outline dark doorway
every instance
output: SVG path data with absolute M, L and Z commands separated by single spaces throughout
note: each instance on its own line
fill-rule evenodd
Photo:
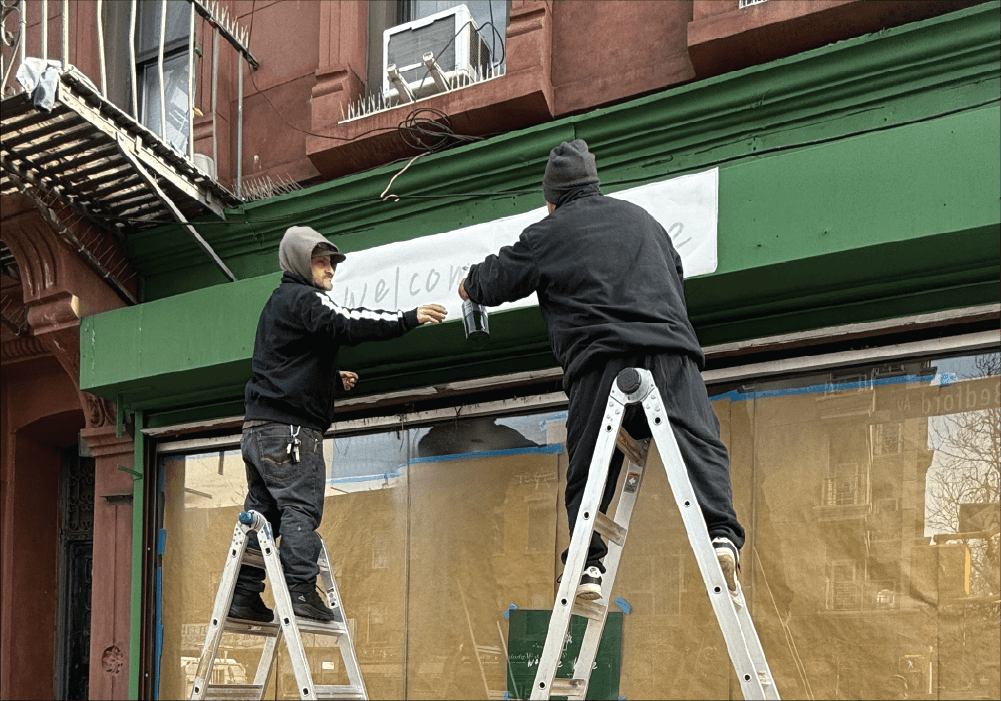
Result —
M 93 458 L 81 457 L 75 448 L 65 454 L 60 478 L 59 617 L 57 640 L 58 656 L 57 671 L 57 688 L 61 699 L 89 699 L 89 668 L 93 548 L 95 464 Z

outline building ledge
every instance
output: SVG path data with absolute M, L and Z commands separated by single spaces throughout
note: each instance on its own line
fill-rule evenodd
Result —
M 695 0 L 693 18 L 688 28 L 688 44 L 691 60 L 698 79 L 765 63 L 810 49 L 940 15 L 977 4 L 986 0 L 929 1 L 887 0 L 879 2 L 865 2 L 858 0 L 771 1 L 740 8 L 737 0 Z

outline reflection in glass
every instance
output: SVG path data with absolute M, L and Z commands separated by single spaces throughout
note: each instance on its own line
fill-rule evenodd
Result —
M 998 698 L 999 504 L 999 355 L 995 353 L 847 368 L 795 378 L 765 379 L 709 390 L 730 453 L 735 505 L 750 534 L 741 558 L 743 587 L 780 693 L 787 698 Z M 562 501 L 565 478 L 565 412 L 493 416 L 328 439 L 323 443 L 329 471 L 322 534 L 329 547 L 370 698 L 501 698 L 507 686 L 508 608 L 551 610 L 567 529 Z M 623 628 L 619 694 L 629 698 L 727 698 L 739 693 L 718 628 L 661 464 L 650 458 L 614 591 L 632 608 Z M 184 697 L 200 649 L 227 547 L 245 492 L 245 474 L 238 450 L 162 458 L 161 522 L 165 532 L 161 607 L 164 630 L 159 686 L 161 698 Z M 217 670 L 231 681 L 254 674 L 261 641 L 226 637 Z M 345 678 L 337 651 L 311 639 L 309 652 L 314 679 L 333 684 Z M 285 655 L 267 698 L 297 698 Z
M 783 695 L 822 698 L 901 698 L 922 696 L 994 698 L 998 693 L 998 354 L 848 369 L 797 379 L 753 382 L 715 396 L 714 405 L 728 431 L 738 511 L 753 512 L 752 536 L 742 556 L 745 587 L 772 670 Z M 754 485 L 749 495 L 741 482 L 747 478 Z

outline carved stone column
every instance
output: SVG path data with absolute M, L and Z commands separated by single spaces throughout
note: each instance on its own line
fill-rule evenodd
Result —
M 21 281 L 28 324 L 33 334 L 31 349 L 40 347 L 57 359 L 78 391 L 78 397 L 86 428 L 82 433 L 96 462 L 95 490 L 91 646 L 90 698 L 125 699 L 128 694 L 128 655 L 130 623 L 132 520 L 132 478 L 117 467 L 133 467 L 134 443 L 131 436 L 116 437 L 114 404 L 79 389 L 80 316 L 125 306 L 116 293 L 89 268 L 54 227 L 61 223 L 45 218 L 36 206 L 16 208 L 16 213 L 3 219 L 4 241 L 16 258 Z M 70 225 L 78 229 L 88 225 L 78 218 Z M 6 210 L 10 198 L 4 197 Z

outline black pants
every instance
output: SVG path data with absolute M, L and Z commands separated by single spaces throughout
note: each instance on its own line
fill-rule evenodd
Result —
M 315 532 L 321 521 L 326 474 L 322 446 L 322 433 L 308 428 L 300 428 L 298 436 L 300 440 L 300 461 L 294 464 L 286 449 L 291 429 L 287 424 L 269 423 L 244 429 L 241 442 L 241 447 L 246 469 L 248 488 L 244 509 L 258 511 L 270 522 L 275 539 L 281 536 L 279 554 L 288 587 L 305 582 L 314 582 L 319 572 L 317 561 L 320 550 L 320 538 Z M 263 591 L 265 571 L 260 568 L 243 565 L 238 576 L 237 591 L 247 593 Z M 248 547 L 259 549 L 257 534 L 251 531 L 248 538 Z
M 569 405 L 567 425 L 567 443 L 569 463 L 565 496 L 571 535 L 582 500 L 593 455 L 612 384 L 621 370 L 631 366 L 650 370 L 664 402 L 666 411 L 711 537 L 728 537 L 739 549 L 744 543 L 744 530 L 738 521 L 733 506 L 727 449 L 720 439 L 719 423 L 709 403 L 706 389 L 696 363 L 689 356 L 662 354 L 609 358 L 580 376 L 569 390 Z M 635 403 L 627 409 L 622 426 L 637 440 L 650 437 L 641 406 Z M 624 457 L 620 450 L 615 450 L 600 508 L 605 514 L 612 499 Z M 607 553 L 607 546 L 595 531 L 588 551 L 587 566 L 597 566 L 604 572 L 601 560 Z M 568 551 L 563 551 L 564 564 Z

